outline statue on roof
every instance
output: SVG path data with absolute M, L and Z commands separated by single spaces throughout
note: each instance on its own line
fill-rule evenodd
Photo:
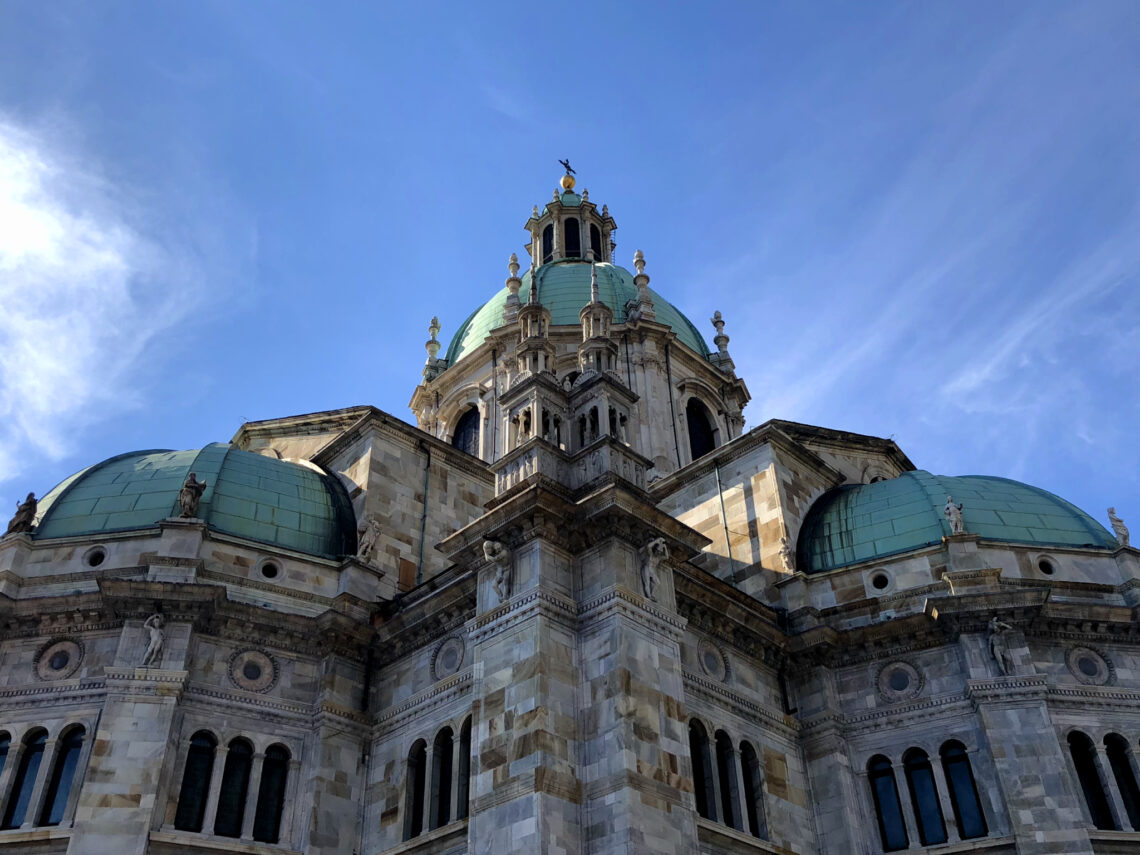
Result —
M 1120 517 L 1116 514 L 1114 506 L 1107 509 L 1110 523 L 1117 540 L 1122 547 L 1128 547 L 1130 543 L 1130 535 L 1129 530 Z
M 946 504 L 944 508 L 944 515 L 950 525 L 952 535 L 955 535 L 964 533 L 964 523 L 962 513 L 963 504 L 954 504 L 952 497 L 948 495 Z
M 199 482 L 196 478 L 196 473 L 190 472 L 179 492 L 178 497 L 182 518 L 196 518 L 199 502 L 207 486 L 207 482 Z
M 17 503 L 17 510 L 8 525 L 6 533 L 23 532 L 31 532 L 34 527 L 34 521 L 37 511 L 38 504 L 33 491 L 29 494 L 23 503 Z
M 567 175 L 576 174 L 575 170 L 573 170 L 569 163 L 568 159 L 560 159 L 559 162 L 565 169 Z

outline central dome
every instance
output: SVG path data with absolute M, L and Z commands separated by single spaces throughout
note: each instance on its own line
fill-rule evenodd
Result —
M 579 260 L 564 260 L 546 263 L 537 268 L 538 299 L 551 313 L 551 325 L 580 326 L 579 311 L 591 300 L 591 263 Z M 503 313 L 509 291 L 504 287 L 465 321 L 452 339 L 446 354 L 447 365 L 453 365 L 465 355 L 482 344 L 491 331 L 504 325 Z M 596 266 L 600 297 L 614 312 L 613 323 L 624 323 L 627 319 L 626 304 L 638 296 L 632 273 L 620 266 L 599 262 Z M 704 339 L 687 317 L 651 288 L 657 321 L 670 327 L 681 342 L 703 358 L 707 358 L 709 349 Z M 527 271 L 522 277 L 519 298 L 523 305 L 530 300 L 531 272 Z

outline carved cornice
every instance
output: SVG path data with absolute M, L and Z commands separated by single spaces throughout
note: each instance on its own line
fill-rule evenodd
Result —
M 1048 678 L 1044 675 L 1026 675 L 995 678 L 968 680 L 966 686 L 966 695 L 976 703 L 996 704 L 1002 706 L 1023 704 L 1028 701 L 1043 700 L 1049 688 Z
M 373 738 L 378 738 L 400 728 L 411 718 L 415 718 L 429 711 L 448 704 L 471 693 L 474 686 L 471 667 L 442 680 L 393 707 L 387 709 L 376 717 Z
M 503 632 L 524 621 L 539 616 L 554 620 L 573 629 L 576 623 L 576 604 L 566 597 L 544 589 L 531 589 L 514 596 L 505 605 L 487 612 L 468 623 L 469 640 L 475 645 L 489 637 Z
M 643 626 L 647 625 L 672 641 L 680 642 L 688 621 L 658 607 L 640 595 L 618 586 L 595 598 L 580 605 L 577 610 L 579 629 L 587 621 L 600 621 L 610 614 L 618 613 L 634 618 Z
M 686 692 L 702 696 L 719 705 L 728 705 L 732 711 L 746 720 L 761 719 L 769 725 L 783 732 L 787 738 L 793 738 L 802 730 L 803 725 L 790 715 L 779 713 L 763 705 L 734 692 L 726 685 L 685 670 L 682 675 Z
M 106 680 L 96 677 L 45 683 L 25 684 L 18 687 L 0 689 L 0 708 L 7 710 L 29 707 L 42 708 L 46 705 L 53 707 L 64 704 L 97 703 L 101 706 L 106 693 Z

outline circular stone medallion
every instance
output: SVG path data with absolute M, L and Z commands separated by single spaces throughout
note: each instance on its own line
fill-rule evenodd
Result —
M 58 639 L 50 642 L 40 649 L 35 659 L 35 671 L 38 678 L 47 681 L 66 679 L 77 671 L 82 661 L 84 650 L 80 643 L 71 639 Z
M 1099 651 L 1086 646 L 1076 646 L 1068 651 L 1066 658 L 1066 663 L 1070 671 L 1079 682 L 1088 685 L 1106 685 L 1113 681 L 1115 676 L 1114 668 L 1110 661 Z
M 887 664 L 880 669 L 876 681 L 879 694 L 885 700 L 892 703 L 911 699 L 917 696 L 923 689 L 925 680 L 922 674 L 911 664 L 903 661 L 896 661 Z
M 229 672 L 231 680 L 240 688 L 255 692 L 266 692 L 276 684 L 278 675 L 275 661 L 263 652 L 255 650 L 244 650 L 231 657 Z
M 465 653 L 465 646 L 463 640 L 457 637 L 446 638 L 437 648 L 432 658 L 432 672 L 435 680 L 441 680 L 456 673 L 462 666 Z
M 726 681 L 728 674 L 728 667 L 727 660 L 722 650 L 708 640 L 701 640 L 698 646 L 697 654 L 700 667 L 707 676 L 718 681 Z

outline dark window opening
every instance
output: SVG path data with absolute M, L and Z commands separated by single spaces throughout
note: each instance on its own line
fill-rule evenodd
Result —
M 39 825 L 44 826 L 58 825 L 62 821 L 64 813 L 73 785 L 82 747 L 85 730 L 81 727 L 73 727 L 61 740 L 42 808 Z
M 445 727 L 439 733 L 434 741 L 433 752 L 430 824 L 432 829 L 443 827 L 451 821 L 450 804 L 452 788 L 453 744 L 453 734 L 450 728 Z
M 716 446 L 715 433 L 708 410 L 697 398 L 690 398 L 686 406 L 686 416 L 689 438 L 691 457 L 694 461 L 714 450 Z
M 25 739 L 23 751 L 10 792 L 9 800 L 2 827 L 7 830 L 20 827 L 24 822 L 43 757 L 47 736 L 46 731 L 41 730 L 28 735 Z
M 721 810 L 724 823 L 734 828 L 742 830 L 742 824 L 740 820 L 739 797 L 737 790 L 737 777 L 735 765 L 735 756 L 731 741 L 723 731 L 716 731 L 715 739 L 718 767 L 718 773 L 721 797 Z
M 290 755 L 284 747 L 276 745 L 266 750 L 263 762 L 254 817 L 253 834 L 254 840 L 262 842 L 275 843 L 279 841 L 281 821 L 284 807 Z
M 715 795 L 713 785 L 711 759 L 707 734 L 700 722 L 692 720 L 689 729 L 689 743 L 693 774 L 694 790 L 698 815 L 704 818 L 715 820 Z
M 202 830 L 207 797 L 215 758 L 216 742 L 213 736 L 205 732 L 198 732 L 191 739 L 181 785 L 175 820 L 175 829 L 197 832 Z
M 553 242 L 554 230 L 553 223 L 545 227 L 542 234 L 542 263 L 550 262 L 553 258 Z M 531 287 L 535 287 L 533 281 Z
M 467 717 L 463 722 L 460 733 L 460 747 L 457 773 L 457 796 L 456 819 L 466 818 L 468 814 L 471 743 L 471 718 Z
M 1118 734 L 1109 734 L 1105 739 L 1106 753 L 1132 828 L 1140 831 L 1140 790 L 1133 770 L 1130 753 L 1127 741 Z
M 909 842 L 902 814 L 897 785 L 890 761 L 880 754 L 868 762 L 868 778 L 871 788 L 883 849 L 888 852 L 908 848 Z
M 471 406 L 459 419 L 453 432 L 452 445 L 464 452 L 475 457 L 479 457 L 479 443 L 480 425 L 479 412 L 477 406 Z
M 921 842 L 926 846 L 944 843 L 948 840 L 932 768 L 928 755 L 920 749 L 912 749 L 904 755 L 904 766 Z
M 957 741 L 949 741 L 943 745 L 940 751 L 944 773 L 950 793 L 952 806 L 961 839 L 967 839 L 986 836 L 988 832 L 967 753 L 965 747 Z
M 596 261 L 603 261 L 601 234 L 598 225 L 590 224 L 590 247 L 593 253 L 593 259 Z
M 1118 830 L 1112 815 L 1096 763 L 1095 748 L 1090 738 L 1082 732 L 1074 731 L 1068 737 L 1071 754 L 1078 778 L 1092 821 L 1096 828 L 1104 830 Z
M 11 741 L 10 734 L 4 733 L 0 735 L 0 775 L 2 775 L 8 757 Z
M 253 752 L 250 744 L 244 740 L 237 739 L 231 742 L 227 751 L 219 795 L 217 812 L 214 827 L 214 833 L 219 836 L 240 837 L 244 817 L 246 796 L 248 791 Z
M 419 739 L 413 746 L 409 755 L 407 773 L 407 789 L 404 809 L 407 811 L 405 839 L 413 839 L 423 832 L 423 813 L 426 772 L 426 743 Z
M 744 802 L 749 834 L 761 839 L 767 839 L 766 814 L 764 810 L 762 781 L 758 756 L 750 743 L 741 742 L 740 751 L 744 783 Z
M 564 256 L 568 258 L 578 258 L 582 256 L 581 245 L 581 236 L 579 222 L 577 218 L 567 218 L 564 223 Z

